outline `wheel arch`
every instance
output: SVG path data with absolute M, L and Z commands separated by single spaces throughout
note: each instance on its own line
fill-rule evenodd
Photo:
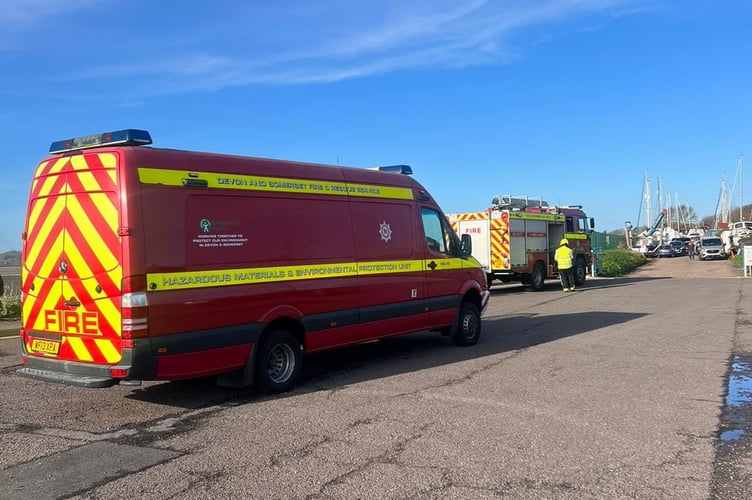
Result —
M 464 293 L 458 306 L 458 315 L 460 307 L 466 302 L 470 302 L 474 304 L 480 310 L 482 307 L 482 300 L 481 296 L 480 289 L 475 287 L 469 287 Z
M 256 373 L 257 359 L 259 348 L 270 333 L 275 331 L 282 330 L 286 331 L 293 335 L 302 347 L 304 354 L 306 350 L 305 341 L 305 330 L 303 326 L 297 318 L 287 316 L 283 316 L 274 319 L 265 325 L 258 337 L 254 346 L 249 355 L 246 365 L 242 369 L 217 375 L 217 384 L 220 386 L 234 388 L 243 388 L 253 385 L 256 381 Z
M 274 319 L 265 326 L 259 338 L 259 345 L 269 333 L 278 330 L 285 330 L 295 336 L 305 352 L 305 330 L 302 324 L 295 318 L 285 316 Z

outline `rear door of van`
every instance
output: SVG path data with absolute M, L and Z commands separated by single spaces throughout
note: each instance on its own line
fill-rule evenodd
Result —
M 47 159 L 39 165 L 33 179 L 24 234 L 22 279 L 24 292 L 23 313 L 24 347 L 28 355 L 64 361 L 110 365 L 119 363 L 122 351 L 120 333 L 121 326 L 120 299 L 122 270 L 121 266 L 122 248 L 118 229 L 120 222 L 120 199 L 118 175 L 119 151 L 101 149 Z

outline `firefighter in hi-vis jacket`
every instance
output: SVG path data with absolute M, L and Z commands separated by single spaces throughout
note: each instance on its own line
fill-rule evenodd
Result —
M 575 285 L 573 271 L 573 252 L 569 247 L 569 241 L 565 238 L 560 241 L 560 246 L 556 251 L 554 256 L 560 276 L 563 289 L 564 292 L 575 291 Z

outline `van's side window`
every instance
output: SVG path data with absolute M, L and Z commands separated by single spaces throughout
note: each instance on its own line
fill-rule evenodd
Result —
M 431 251 L 449 254 L 452 254 L 457 246 L 457 239 L 448 223 L 440 213 L 434 210 L 427 208 L 421 208 L 421 212 L 426 242 L 428 247 Z

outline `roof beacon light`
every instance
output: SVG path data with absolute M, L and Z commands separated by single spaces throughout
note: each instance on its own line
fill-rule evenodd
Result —
M 151 137 L 148 131 L 135 129 L 128 129 L 111 132 L 75 138 L 53 142 L 50 147 L 49 152 L 55 154 L 106 146 L 113 146 L 117 145 L 122 146 L 147 145 L 152 143 Z
M 405 175 L 412 175 L 413 173 L 412 168 L 408 165 L 392 165 L 388 166 L 384 166 L 374 167 L 371 169 L 380 171 L 385 172 L 399 173 Z

